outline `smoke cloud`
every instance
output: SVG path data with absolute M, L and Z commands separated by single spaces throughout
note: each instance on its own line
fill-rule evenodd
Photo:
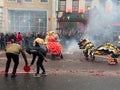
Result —
M 110 8 L 106 8 L 105 10 L 105 6 L 101 4 L 100 3 L 99 8 L 95 7 L 90 10 L 89 13 L 89 18 L 87 28 L 86 27 L 87 32 L 84 36 L 84 38 L 87 38 L 91 40 L 91 42 L 92 42 L 97 46 L 98 46 L 105 43 L 111 43 L 115 44 L 116 41 L 117 43 L 117 39 L 116 40 L 112 39 L 115 37 L 113 37 L 115 32 L 117 29 L 115 26 L 115 24 L 120 16 L 119 17 L 119 12 L 117 11 L 118 9 L 117 5 L 113 2 L 112 2 L 110 6 L 111 6 L 111 10 L 107 11 L 106 10 Z M 118 33 L 117 33 L 118 35 L 120 34 Z M 117 37 L 117 35 L 115 36 Z
M 64 53 L 69 54 L 73 54 L 73 52 L 75 52 L 80 51 L 77 40 L 73 39 L 69 39 L 71 40 L 66 40 L 65 43 L 66 46 L 63 50 Z
M 103 44 L 108 43 L 112 43 L 113 45 L 117 45 L 118 39 L 118 35 L 120 34 L 120 30 L 118 28 L 120 27 L 115 26 L 116 23 L 120 21 L 120 17 L 119 13 L 120 14 L 118 10 L 120 10 L 117 8 L 119 8 L 116 3 L 111 0 L 108 0 L 112 2 L 110 3 L 109 3 L 108 7 L 105 7 L 105 4 L 100 3 L 99 6 L 100 7 L 93 7 L 89 12 L 89 17 L 87 27 L 84 29 L 86 29 L 86 33 L 82 36 L 82 38 L 86 38 L 90 40 L 95 46 L 96 47 L 97 47 Z M 81 51 L 78 46 L 78 41 L 74 39 L 70 40 L 65 42 L 67 43 L 65 43 L 67 47 L 65 49 L 64 47 L 64 52 L 68 52 L 71 53 L 69 52 Z

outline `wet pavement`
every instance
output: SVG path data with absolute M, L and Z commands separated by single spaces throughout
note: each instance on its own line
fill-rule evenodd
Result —
M 13 79 L 13 78 L 10 77 L 11 71 L 12 71 L 13 63 L 11 63 L 10 72 L 9 76 L 6 79 L 4 76 L 4 71 L 6 60 L 4 52 L 3 51 L 0 55 L 0 90 L 120 90 L 119 87 L 120 89 L 120 57 L 118 60 L 119 63 L 116 65 L 108 65 L 107 60 L 108 59 L 104 56 L 96 56 L 96 61 L 93 62 L 85 60 L 83 54 L 80 52 L 71 53 L 73 52 L 63 53 L 64 59 L 62 60 L 61 61 L 58 57 L 57 60 L 53 60 L 49 59 L 49 61 L 44 63 L 45 69 L 46 67 L 47 76 L 33 77 L 34 72 L 35 74 L 36 67 L 35 69 L 35 64 L 31 67 L 31 71 L 29 73 L 25 73 L 23 69 L 24 63 L 24 62 L 21 56 L 20 57 L 20 63 L 17 72 L 17 77 Z M 28 56 L 29 64 L 31 60 L 31 56 L 27 55 Z M 49 58 L 50 58 L 49 54 L 48 57 Z

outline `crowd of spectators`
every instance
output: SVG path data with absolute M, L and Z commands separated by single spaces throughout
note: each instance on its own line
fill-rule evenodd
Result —
M 45 41 L 46 33 L 47 32 L 38 32 L 24 33 L 16 32 L 18 33 L 14 32 L 16 33 L 0 33 L 0 50 L 4 50 L 6 46 L 9 41 L 9 39 L 13 39 L 14 41 L 19 42 L 21 39 L 20 45 L 21 43 L 23 47 L 26 48 L 32 46 L 33 44 L 34 39 L 38 37 L 44 39 Z M 58 33 L 60 41 L 60 42 L 63 46 L 63 43 L 65 46 L 65 41 L 68 40 L 74 39 L 73 38 L 77 40 L 81 38 L 79 37 L 83 34 L 76 32 L 74 33 L 70 31 L 68 32 L 67 32 L 63 31 L 65 32 L 60 32 Z M 17 37 L 20 36 L 19 38 Z

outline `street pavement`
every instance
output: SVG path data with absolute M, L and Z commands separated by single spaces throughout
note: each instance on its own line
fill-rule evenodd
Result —
M 49 60 L 48 62 L 44 62 L 44 64 L 47 74 L 47 76 L 40 75 L 42 76 L 38 77 L 34 77 L 33 75 L 35 72 L 36 68 L 36 64 L 35 64 L 31 67 L 31 71 L 29 73 L 25 73 L 23 69 L 24 65 L 24 61 L 22 57 L 21 55 L 20 57 L 20 62 L 17 71 L 17 77 L 15 78 L 11 78 L 10 76 L 13 66 L 13 61 L 11 64 L 9 75 L 6 79 L 4 76 L 4 72 L 6 61 L 5 53 L 3 52 L 0 53 L 0 90 L 120 90 L 120 58 L 118 58 L 118 64 L 116 65 L 110 65 L 108 64 L 106 56 L 96 56 L 96 60 L 94 62 L 88 61 L 85 60 L 83 55 L 81 51 L 79 52 L 80 51 L 76 52 L 71 52 L 63 53 L 64 59 L 56 58 L 56 60 L 52 60 L 50 59 L 50 55 L 47 56 Z M 31 61 L 31 56 L 29 55 L 27 55 L 29 64 Z

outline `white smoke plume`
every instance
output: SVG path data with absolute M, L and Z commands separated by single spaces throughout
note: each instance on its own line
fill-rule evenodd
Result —
M 74 39 L 69 39 L 71 40 L 66 40 L 65 42 L 66 46 L 63 51 L 65 54 L 73 54 L 73 52 L 81 51 L 80 50 L 78 44 L 78 42 Z
M 87 32 L 84 36 L 84 38 L 87 38 L 91 40 L 91 42 L 92 42 L 97 46 L 98 46 L 105 43 L 111 43 L 115 44 L 116 41 L 117 43 L 117 38 L 115 41 L 113 38 L 114 34 L 117 29 L 115 26 L 115 25 L 117 21 L 120 16 L 118 11 L 116 10 L 119 10 L 117 6 L 113 1 L 111 4 L 112 8 L 110 12 L 106 12 L 105 7 L 105 6 L 101 4 L 100 3 L 99 8 L 95 7 L 90 10 L 89 13 L 89 17 L 88 24 L 86 29 L 87 31 L 85 32 Z M 120 32 L 118 32 L 116 36 L 120 34 Z

